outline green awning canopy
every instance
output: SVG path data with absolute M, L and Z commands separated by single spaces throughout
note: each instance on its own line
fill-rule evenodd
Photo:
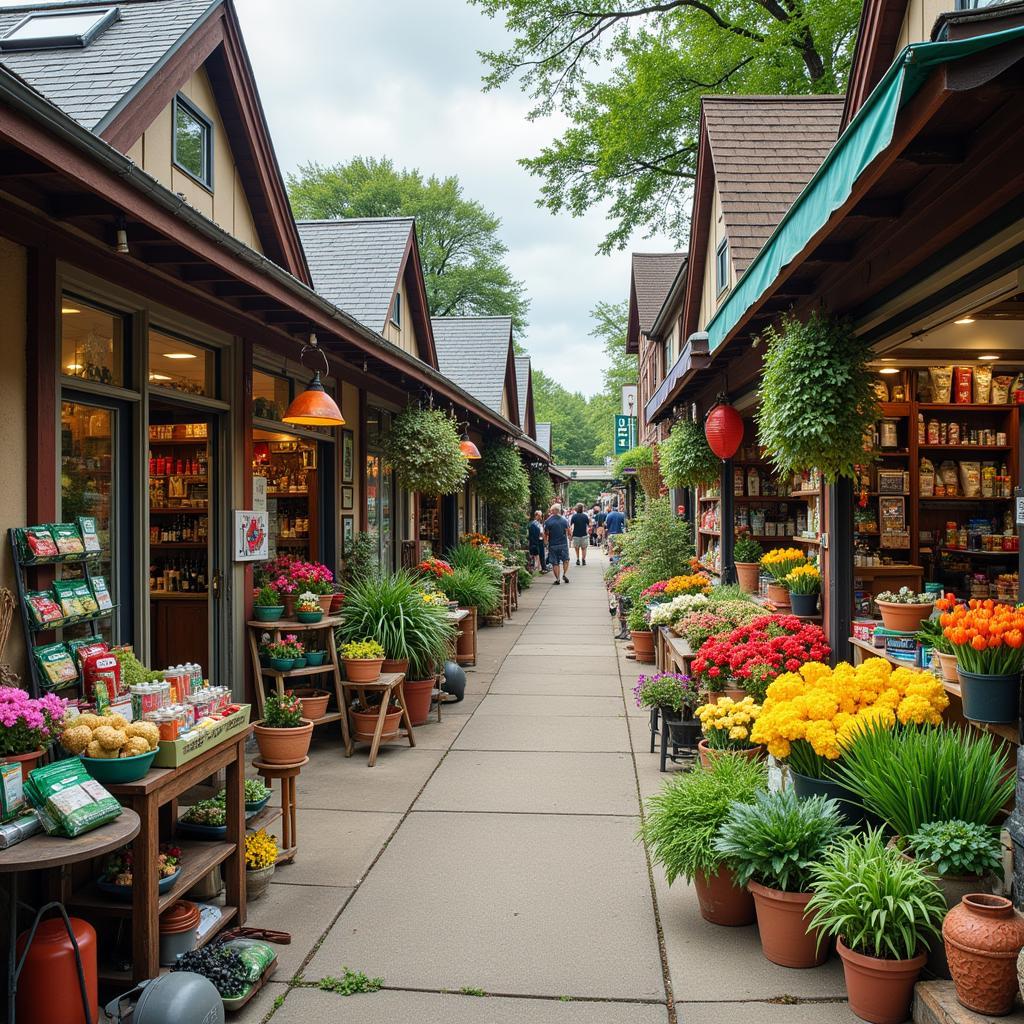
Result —
M 905 47 L 848 126 L 706 328 L 711 353 L 721 346 L 749 308 L 771 289 L 780 272 L 802 251 L 812 237 L 825 225 L 832 213 L 847 201 L 859 176 L 891 142 L 899 110 L 915 95 L 937 65 L 956 61 L 1024 36 L 1024 26 L 961 40 L 916 43 Z

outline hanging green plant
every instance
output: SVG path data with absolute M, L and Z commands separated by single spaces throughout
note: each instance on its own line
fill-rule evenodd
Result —
M 445 495 L 455 493 L 464 485 L 468 474 L 468 461 L 460 449 L 460 435 L 455 421 L 440 410 L 410 406 L 393 418 L 391 430 L 383 440 L 383 453 L 385 461 L 392 467 L 400 484 L 412 491 L 430 495 Z
M 540 510 L 546 513 L 554 501 L 554 488 L 547 470 L 545 466 L 535 464 L 529 468 L 529 502 L 530 510 Z
M 620 476 L 625 475 L 625 470 L 634 470 L 638 471 L 643 468 L 652 467 L 654 463 L 654 453 L 651 447 L 645 446 L 637 446 L 619 455 L 614 466 L 616 475 Z
M 804 323 L 789 315 L 782 318 L 781 329 L 769 328 L 765 335 L 768 343 L 760 392 L 761 403 L 756 416 L 759 441 L 767 450 L 767 458 L 782 475 L 817 467 L 829 483 L 841 476 L 854 477 L 854 465 L 865 461 L 864 441 L 879 413 L 868 365 L 869 348 L 855 336 L 851 323 L 815 310 Z
M 490 505 L 520 512 L 520 518 L 525 515 L 530 496 L 530 481 L 517 449 L 511 444 L 503 440 L 486 442 L 476 467 L 476 487 L 478 495 Z
M 666 484 L 674 488 L 708 485 L 720 480 L 722 462 L 710 449 L 703 427 L 689 418 L 676 423 L 667 438 L 659 444 L 660 467 Z

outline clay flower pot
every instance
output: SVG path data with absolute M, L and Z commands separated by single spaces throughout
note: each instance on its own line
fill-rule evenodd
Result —
M 295 608 L 297 601 L 298 594 L 282 594 L 281 598 L 284 608 L 284 613 L 283 618 L 293 618 L 295 615 Z
M 318 600 L 324 615 L 329 615 L 336 595 L 332 593 L 318 595 Z
M 405 680 L 402 685 L 407 709 L 410 717 L 411 723 L 415 726 L 424 724 L 429 720 L 432 700 L 432 693 L 435 686 L 435 678 L 420 680 Z
M 366 683 L 375 682 L 380 676 L 384 658 L 378 659 L 343 659 L 346 678 L 349 682 L 358 683 Z
M 920 627 L 920 623 L 931 615 L 933 608 L 933 603 L 923 604 L 909 604 L 875 601 L 881 614 L 884 628 L 895 631 L 908 632 L 916 632 Z
M 23 782 L 27 780 L 30 772 L 35 768 L 38 762 L 43 756 L 45 752 L 42 748 L 28 753 L 16 755 L 4 755 L 3 760 L 7 762 L 19 762 L 21 765 L 22 776 Z
M 1024 945 L 1024 917 L 1015 911 L 1009 899 L 991 894 L 970 894 L 962 898 L 961 903 L 947 914 L 942 927 L 947 959 L 959 1003 L 978 1013 L 999 1016 L 1008 1014 L 1013 1008 L 1018 987 L 1016 968 L 1017 957 Z
M 753 898 L 747 890 L 737 885 L 732 871 L 722 865 L 715 874 L 707 875 L 699 873 L 694 876 L 693 882 L 698 900 L 699 910 L 702 918 L 710 923 L 728 927 L 748 926 L 754 923 L 755 911 Z
M 698 743 L 698 754 L 701 764 L 705 767 L 709 766 L 714 758 L 726 755 L 738 755 L 751 760 L 758 760 L 763 758 L 765 753 L 765 746 L 759 745 L 744 749 L 735 749 L 721 750 L 709 747 L 705 738 Z
M 354 739 L 365 741 L 372 741 L 379 717 L 379 708 L 374 708 L 369 711 L 351 710 L 350 715 L 352 722 Z M 397 705 L 390 705 L 385 718 L 381 739 L 390 739 L 397 735 L 401 716 L 401 708 Z
M 303 725 L 295 728 L 270 728 L 258 723 L 252 727 L 260 753 L 260 759 L 269 764 L 294 764 L 302 761 L 308 753 L 313 729 L 313 722 L 303 718 Z
M 322 718 L 326 712 L 330 696 L 328 691 L 312 688 L 303 688 L 293 690 L 295 696 L 299 698 L 302 704 L 302 713 L 304 718 L 313 721 Z
M 760 565 L 756 562 L 751 563 L 741 562 L 735 562 L 738 583 L 743 593 L 757 593 L 759 588 Z
M 787 588 L 775 583 L 769 583 L 767 589 L 767 599 L 780 608 L 790 607 L 790 593 Z
M 408 671 L 409 663 L 409 659 L 385 659 L 381 667 L 382 673 L 389 674 L 403 674 Z
M 248 900 L 254 900 L 264 895 L 269 886 L 276 869 L 276 865 L 272 864 L 265 868 L 247 869 L 245 873 L 246 881 L 246 896 Z
M 768 961 L 790 968 L 807 968 L 819 966 L 828 958 L 830 947 L 829 942 L 818 943 L 818 932 L 809 928 L 809 919 L 805 913 L 807 904 L 812 897 L 812 893 L 795 893 L 773 889 L 751 880 L 747 885 L 754 899 L 762 950 Z
M 837 942 L 837 950 L 843 962 L 845 981 L 851 1010 L 859 1017 L 874 1024 L 902 1024 L 909 1018 L 914 986 L 927 957 L 924 953 L 910 960 L 888 960 L 871 957 L 850 950 L 840 938 Z
M 942 652 L 935 652 L 939 660 L 942 678 L 944 681 L 958 683 L 959 679 L 957 667 L 957 658 L 955 654 L 946 654 Z
M 649 663 L 653 663 L 655 659 L 654 652 L 654 648 L 653 631 L 631 631 L 630 634 L 632 640 L 634 653 L 638 662 Z

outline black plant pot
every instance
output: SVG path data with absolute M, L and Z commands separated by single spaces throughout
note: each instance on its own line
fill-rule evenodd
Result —
M 465 673 L 461 667 L 454 662 L 448 660 L 444 667 L 444 678 L 441 684 L 441 690 L 455 697 L 455 702 L 461 702 L 464 698 L 467 681 Z
M 682 748 L 695 749 L 701 735 L 701 726 L 698 720 L 691 718 L 684 718 L 681 713 L 668 709 L 663 709 L 662 713 L 668 726 L 671 741 L 674 746 Z

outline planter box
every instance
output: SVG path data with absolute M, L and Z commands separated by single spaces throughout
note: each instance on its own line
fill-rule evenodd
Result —
M 187 738 L 170 741 L 161 741 L 153 763 L 154 767 L 169 768 L 178 767 L 187 763 L 205 751 L 217 745 L 248 727 L 252 705 L 244 704 L 237 713 L 226 717 L 210 728 L 193 731 Z

